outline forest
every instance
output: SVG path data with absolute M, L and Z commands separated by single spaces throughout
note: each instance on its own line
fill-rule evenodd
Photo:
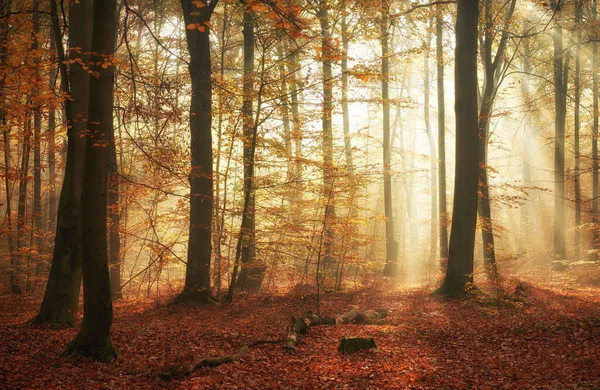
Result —
M 600 164 L 598 151 L 600 84 L 600 19 L 596 0 L 181 0 L 0 0 L 0 277 L 0 389 L 147 389 L 166 388 L 223 389 L 600 389 Z

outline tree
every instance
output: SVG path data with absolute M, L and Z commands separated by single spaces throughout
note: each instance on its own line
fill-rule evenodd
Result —
M 443 20 L 442 5 L 436 5 L 436 44 L 437 66 L 437 78 L 438 126 L 438 154 L 439 194 L 439 226 L 440 258 L 447 259 L 448 255 L 448 222 L 446 192 L 446 178 L 445 123 L 445 103 L 444 80 L 443 30 Z
M 211 114 L 212 96 L 210 38 L 210 26 L 209 21 L 219 0 L 206 1 L 181 0 L 186 32 L 187 47 L 190 58 L 189 69 L 192 85 L 192 95 L 190 105 L 191 159 L 191 170 L 189 175 L 190 187 L 190 221 L 187 264 L 184 290 L 180 295 L 181 299 L 205 303 L 211 302 L 210 279 L 211 242 L 213 195 L 212 131 L 212 118 Z
M 574 8 L 575 16 L 575 21 L 577 25 L 577 31 L 576 36 L 577 42 L 575 50 L 575 70 L 573 80 L 574 110 L 574 156 L 575 160 L 574 165 L 574 189 L 575 211 L 574 248 L 574 257 L 577 261 L 580 257 L 580 237 L 581 211 L 581 184 L 580 177 L 581 173 L 580 166 L 580 124 L 581 88 L 581 55 L 580 51 L 581 39 L 581 31 L 582 5 L 580 1 L 576 0 Z M 592 156 L 595 150 L 597 156 L 597 148 L 595 149 L 596 142 L 593 138 L 592 143 Z M 592 157 L 594 164 L 594 169 L 597 169 L 597 161 Z M 595 194 L 593 198 L 597 197 L 597 186 Z M 593 66 L 594 70 L 597 67 Z
M 38 314 L 33 320 L 34 323 L 51 323 L 69 325 L 74 325 L 78 305 L 81 282 L 81 198 L 86 137 L 82 137 L 85 133 L 88 124 L 89 88 L 89 75 L 82 65 L 88 63 L 91 46 L 93 4 L 91 0 L 69 3 L 69 15 L 70 23 L 69 43 L 71 58 L 75 62 L 67 69 L 63 45 L 58 44 L 56 46 L 61 78 L 61 91 L 70 98 L 64 100 L 67 128 L 67 158 L 63 183 L 58 205 L 56 231 L 51 269 L 43 301 Z M 56 0 L 51 1 L 52 27 L 55 42 L 62 42 Z
M 398 254 L 398 244 L 395 240 L 394 235 L 394 225 L 392 200 L 391 177 L 390 123 L 389 72 L 389 2 L 386 0 L 382 0 L 382 17 L 380 29 L 381 35 L 381 84 L 383 108 L 383 158 L 384 180 L 384 203 L 386 239 L 386 261 L 383 274 L 387 276 L 395 276 L 398 272 L 397 258 Z
M 555 142 L 554 165 L 554 204 L 555 208 L 554 213 L 554 259 L 559 261 L 566 260 L 565 213 L 565 141 L 566 119 L 567 88 L 568 82 L 568 66 L 569 60 L 568 53 L 563 50 L 563 31 L 559 20 L 562 8 L 562 2 L 555 0 L 551 0 L 550 4 L 552 9 L 556 15 L 554 21 L 553 32 L 552 36 L 554 45 L 553 72 L 555 103 Z
M 592 222 L 594 226 L 593 231 L 592 255 L 593 259 L 598 259 L 598 254 L 597 252 L 600 247 L 600 231 L 598 227 L 599 197 L 600 197 L 599 184 L 599 174 L 598 141 L 599 119 L 599 93 L 598 67 L 599 63 L 598 58 L 598 37 L 597 26 L 594 30 L 594 41 L 592 44 L 592 87 L 592 114 L 593 118 L 592 139 L 592 162 L 593 166 L 592 171 Z M 598 21 L 597 12 L 597 4 L 595 1 L 592 6 L 592 17 L 595 23 Z
M 334 180 L 333 149 L 333 130 L 332 126 L 333 104 L 333 79 L 332 64 L 334 53 L 334 42 L 331 36 L 331 23 L 328 10 L 330 6 L 326 0 L 319 0 L 318 12 L 321 29 L 321 54 L 323 95 L 322 112 L 323 168 L 323 180 L 324 196 L 326 200 L 323 222 L 323 261 L 324 269 L 331 270 L 334 265 L 333 248 L 334 236 L 333 223 L 336 216 L 335 207 L 335 191 L 333 186 Z
M 479 163 L 478 148 L 479 143 L 477 101 L 477 48 L 478 2 L 467 0 L 458 0 L 457 5 L 455 67 L 456 158 L 456 173 L 454 187 L 453 215 L 449 247 L 448 265 L 445 278 L 441 286 L 436 290 L 435 294 L 450 297 L 460 297 L 473 287 L 473 264 L 478 195 Z
M 84 312 L 82 326 L 74 340 L 69 344 L 68 351 L 71 355 L 83 355 L 102 362 L 110 361 L 117 355 L 110 337 L 113 315 L 107 244 L 107 221 L 108 179 L 110 143 L 114 141 L 113 115 L 114 95 L 114 56 L 118 17 L 116 0 L 94 1 L 93 12 L 91 55 L 91 72 L 89 87 L 88 130 L 85 154 L 83 176 L 81 233 L 82 245 L 82 268 L 84 299 Z
M 239 279 L 239 283 L 243 289 L 254 291 L 260 289 L 266 268 L 256 263 L 256 224 L 255 217 L 256 211 L 254 181 L 255 163 L 254 159 L 256 149 L 258 125 L 253 118 L 254 90 L 254 62 L 255 58 L 254 51 L 255 40 L 254 33 L 255 16 L 251 9 L 251 5 L 247 5 L 243 15 L 244 21 L 243 35 L 244 39 L 244 73 L 243 92 L 244 98 L 242 110 L 243 122 L 244 186 L 244 204 L 242 224 L 240 231 L 241 240 L 240 255 L 242 266 Z
M 505 60 L 505 52 L 509 36 L 509 27 L 515 7 L 516 0 L 511 0 L 506 15 L 501 37 L 494 57 L 491 53 L 494 40 L 494 19 L 492 13 L 492 0 L 485 0 L 485 30 L 483 36 L 482 56 L 484 64 L 484 84 L 478 121 L 480 145 L 479 146 L 480 174 L 479 178 L 480 184 L 479 188 L 481 195 L 479 199 L 478 210 L 481 225 L 484 262 L 485 268 L 495 267 L 495 254 L 493 225 L 491 213 L 487 163 L 487 152 L 489 136 L 489 126 L 497 91 L 502 81 L 504 74 L 508 68 L 509 61 Z

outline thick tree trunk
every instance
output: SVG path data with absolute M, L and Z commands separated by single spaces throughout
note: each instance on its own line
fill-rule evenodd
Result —
M 391 159 L 390 136 L 390 109 L 389 86 L 389 5 L 388 0 L 382 0 L 382 17 L 380 29 L 381 49 L 381 75 L 383 115 L 383 159 L 384 181 L 384 206 L 386 238 L 386 260 L 383 274 L 386 276 L 396 276 L 399 270 L 397 262 L 398 250 L 398 244 L 394 236 L 394 227 L 391 180 Z
M 478 195 L 479 165 L 478 146 L 479 146 L 477 100 L 477 55 L 478 3 L 470 0 L 458 0 L 456 31 L 455 80 L 456 144 L 456 169 L 452 226 L 450 240 L 448 266 L 445 278 L 436 294 L 449 297 L 457 297 L 462 296 L 473 287 L 473 264 Z
M 186 30 L 187 45 L 190 58 L 189 70 L 192 83 L 192 94 L 190 108 L 191 154 L 190 191 L 190 226 L 188 248 L 188 257 L 184 290 L 180 295 L 181 299 L 204 303 L 211 301 L 210 279 L 211 241 L 213 197 L 212 134 L 211 122 L 212 88 L 211 75 L 210 28 L 208 23 L 218 0 L 214 0 L 210 3 L 190 0 L 181 0 Z
M 445 103 L 444 80 L 443 32 L 443 20 L 442 7 L 438 4 L 436 12 L 436 43 L 437 65 L 437 91 L 438 113 L 438 154 L 439 176 L 439 225 L 440 259 L 448 259 L 448 222 L 446 192 L 446 179 L 445 136 Z
M 82 326 L 76 337 L 69 345 L 68 350 L 71 355 L 83 355 L 99 361 L 106 362 L 117 356 L 110 337 L 113 315 L 107 247 L 107 228 L 108 174 L 110 143 L 114 141 L 113 113 L 114 95 L 114 65 L 111 61 L 115 49 L 117 26 L 117 0 L 94 1 L 93 14 L 93 27 L 91 51 L 91 61 L 95 63 L 91 68 L 96 77 L 90 77 L 89 92 L 90 97 L 88 118 L 89 138 L 86 145 L 83 180 L 82 203 L 82 220 L 81 225 L 82 235 L 84 310 Z
M 33 320 L 34 323 L 51 323 L 69 325 L 74 325 L 79 299 L 81 280 L 81 198 L 86 137 L 81 137 L 88 126 L 89 84 L 89 73 L 77 63 L 71 65 L 69 73 L 66 69 L 64 47 L 60 44 L 56 46 L 61 76 L 61 91 L 72 98 L 64 100 L 67 125 L 67 135 L 68 141 L 65 173 L 57 211 L 57 225 L 51 269 L 43 301 L 38 314 Z M 81 48 L 81 52 L 76 56 L 84 63 L 88 63 L 91 49 L 91 30 L 93 9 L 91 0 L 81 0 L 77 3 L 71 3 L 69 7 L 70 23 L 69 46 Z M 51 4 L 53 32 L 56 42 L 60 42 L 61 33 L 56 1 L 52 0 Z M 72 59 L 77 55 L 73 52 Z

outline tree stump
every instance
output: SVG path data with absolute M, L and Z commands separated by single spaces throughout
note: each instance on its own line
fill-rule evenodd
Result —
M 340 344 L 337 351 L 347 354 L 352 354 L 361 350 L 376 349 L 377 347 L 373 338 L 351 337 L 342 337 L 340 340 Z

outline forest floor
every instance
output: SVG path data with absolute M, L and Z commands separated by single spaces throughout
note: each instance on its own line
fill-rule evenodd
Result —
M 60 355 L 65 346 L 76 334 L 77 328 L 56 329 L 27 325 L 39 306 L 40 297 L 0 296 L 0 389 L 36 388 L 85 389 L 177 388 L 218 389 L 339 389 L 465 388 L 478 389 L 516 388 L 555 389 L 571 388 L 600 389 L 600 289 L 573 289 L 527 283 L 515 293 L 514 284 L 505 286 L 509 293 L 500 299 L 492 294 L 469 300 L 456 301 L 430 297 L 426 289 L 392 289 L 389 283 L 378 281 L 358 290 L 327 294 L 321 297 L 321 313 L 328 315 L 340 314 L 350 309 L 386 309 L 390 315 L 379 325 L 353 325 L 313 326 L 300 340 L 296 354 L 286 354 L 281 343 L 255 346 L 240 360 L 212 368 L 201 368 L 185 378 L 162 381 L 158 375 L 179 365 L 186 366 L 206 357 L 235 353 L 242 346 L 257 340 L 284 339 L 290 318 L 316 309 L 316 296 L 311 288 L 298 288 L 289 292 L 237 296 L 234 303 L 199 306 L 129 299 L 114 304 L 115 317 L 111 334 L 120 357 L 110 364 L 100 364 L 82 358 L 74 359 Z M 374 337 L 379 349 L 348 355 L 338 354 L 337 347 L 341 336 Z

